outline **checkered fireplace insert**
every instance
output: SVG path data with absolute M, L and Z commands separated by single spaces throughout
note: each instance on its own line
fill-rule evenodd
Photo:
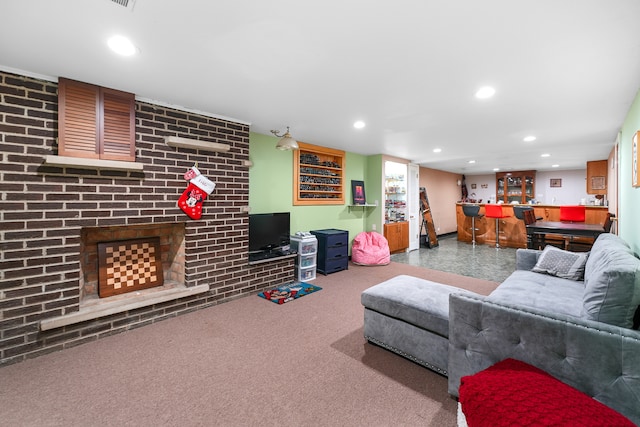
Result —
M 99 280 L 98 289 L 99 296 L 102 298 L 163 285 L 163 275 L 160 248 L 160 237 L 155 237 L 98 243 Z

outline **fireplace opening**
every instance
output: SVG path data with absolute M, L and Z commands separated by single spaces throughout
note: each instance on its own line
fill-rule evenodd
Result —
M 148 238 L 105 242 L 98 243 L 99 280 L 98 293 L 100 298 L 141 290 L 163 285 L 162 253 L 160 246 L 160 237 L 156 236 Z
M 82 229 L 80 247 L 80 305 L 85 305 L 118 298 L 133 298 L 143 292 L 151 292 L 155 289 L 164 289 L 184 285 L 185 235 L 185 223 L 162 223 L 160 224 L 140 224 L 125 226 L 99 227 L 87 227 Z

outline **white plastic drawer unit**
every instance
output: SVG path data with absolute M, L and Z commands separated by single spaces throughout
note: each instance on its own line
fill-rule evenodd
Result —
M 299 260 L 299 266 L 303 268 L 308 267 L 315 266 L 316 262 L 316 258 L 315 254 L 310 254 L 312 255 L 300 255 Z
M 297 277 L 298 281 L 310 281 L 315 279 L 316 277 L 316 269 L 315 264 L 314 266 L 308 267 L 298 267 L 296 268 L 297 272 Z
M 306 236 L 302 237 L 294 236 L 290 236 L 290 246 L 291 250 L 295 250 L 300 255 L 304 255 L 315 254 L 317 251 L 317 247 L 318 243 L 315 236 Z

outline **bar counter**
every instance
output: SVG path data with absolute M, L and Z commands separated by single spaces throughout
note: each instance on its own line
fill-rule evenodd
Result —
M 514 216 L 513 206 L 529 206 L 534 208 L 535 215 L 543 221 L 560 221 L 560 205 L 523 205 L 503 204 L 503 213 L 509 216 L 500 220 L 500 246 L 516 248 L 527 248 L 527 242 L 525 223 Z M 484 204 L 479 204 L 482 217 L 475 220 L 476 244 L 496 245 L 495 227 L 495 219 L 485 217 Z M 471 218 L 464 215 L 462 208 L 462 203 L 456 203 L 457 231 L 458 240 L 464 242 L 471 243 L 472 239 L 471 230 Z M 585 224 L 604 224 L 607 217 L 608 207 L 587 205 L 586 207 Z

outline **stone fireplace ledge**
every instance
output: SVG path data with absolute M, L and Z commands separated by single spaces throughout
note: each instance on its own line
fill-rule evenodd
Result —
M 76 157 L 72 157 L 53 155 L 46 155 L 44 158 L 44 164 L 52 166 L 67 167 L 89 168 L 96 169 L 121 170 L 130 171 L 143 171 L 144 165 L 140 163 L 125 161 L 104 160 L 98 159 L 91 159 Z
M 83 306 L 81 306 L 80 311 L 40 321 L 40 329 L 43 331 L 54 329 L 95 319 L 131 310 L 181 298 L 208 292 L 210 288 L 209 285 L 200 285 L 192 287 L 188 287 L 180 285 L 166 289 L 152 288 L 156 291 L 146 293 L 145 291 L 136 292 L 135 298 L 128 298 L 109 301 L 101 301 Z

